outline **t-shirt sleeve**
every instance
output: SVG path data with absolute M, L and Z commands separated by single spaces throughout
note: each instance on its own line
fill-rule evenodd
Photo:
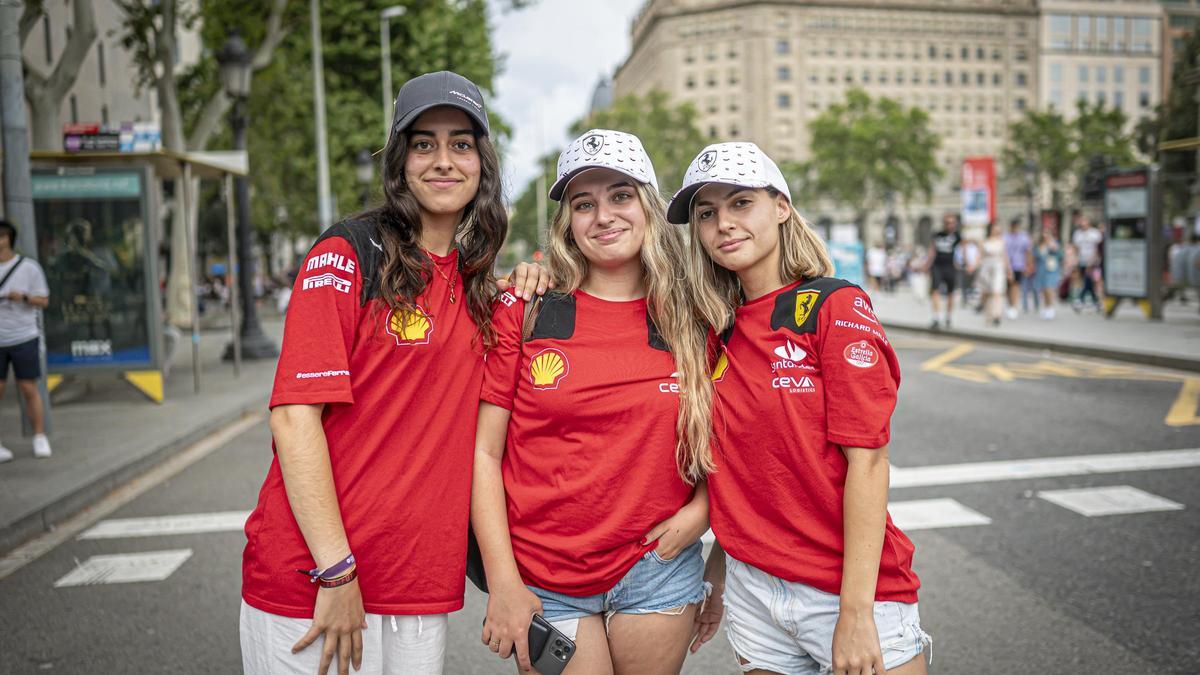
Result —
M 360 311 L 361 273 L 352 245 L 341 237 L 330 237 L 315 244 L 301 266 L 288 304 L 283 341 L 269 407 L 291 404 L 353 403 L 352 382 L 355 375 L 349 366 Z
M 511 411 L 516 392 L 520 368 L 524 320 L 526 303 L 509 292 L 505 292 L 499 296 L 494 305 L 492 326 L 496 333 L 496 345 L 489 350 L 485 358 L 483 381 L 480 399 Z
M 28 261 L 32 269 L 28 279 L 29 287 L 28 294 L 35 297 L 49 297 L 49 290 L 45 274 L 41 266 L 35 261 Z
M 900 374 L 898 360 L 874 312 L 869 298 L 862 290 L 855 287 L 836 290 L 823 304 L 819 316 L 820 356 L 822 379 L 826 387 L 825 400 L 828 441 L 844 446 L 878 448 L 888 445 L 890 437 L 890 420 L 896 405 Z

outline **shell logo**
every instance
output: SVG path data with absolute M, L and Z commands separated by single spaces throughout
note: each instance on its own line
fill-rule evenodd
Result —
M 533 356 L 530 362 L 530 378 L 534 389 L 545 390 L 557 389 L 561 381 L 568 374 L 569 366 L 565 354 L 556 349 L 548 348 Z
M 433 330 L 433 325 L 431 319 L 418 305 L 414 310 L 395 310 L 389 313 L 386 327 L 386 331 L 394 337 L 398 346 L 402 346 L 428 344 Z
M 711 377 L 712 382 L 720 382 L 723 378 L 728 368 L 729 364 L 727 354 L 723 349 L 714 367 Z

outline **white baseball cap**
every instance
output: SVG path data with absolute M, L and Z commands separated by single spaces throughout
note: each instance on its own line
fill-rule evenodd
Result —
M 709 183 L 718 183 L 749 188 L 761 188 L 772 187 L 785 195 L 791 202 L 791 195 L 787 182 L 779 168 L 758 146 L 751 142 L 726 142 L 706 146 L 690 164 L 685 174 L 682 188 L 673 196 L 667 211 L 668 222 L 685 225 L 689 220 L 692 202 L 696 192 Z
M 653 166 L 639 139 L 634 135 L 618 131 L 602 129 L 591 129 L 577 138 L 560 154 L 557 165 L 557 179 L 549 191 L 549 196 L 552 200 L 559 201 L 570 181 L 582 172 L 594 168 L 608 168 L 626 175 L 641 183 L 651 185 L 657 190 L 658 186 Z

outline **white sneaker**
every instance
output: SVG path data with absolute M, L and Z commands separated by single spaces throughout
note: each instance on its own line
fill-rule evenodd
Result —
M 1009 307 L 1006 313 L 1007 319 L 1014 320 L 1018 318 L 1018 310 L 1013 307 Z
M 40 458 L 49 458 L 52 454 L 51 448 L 47 438 L 44 434 L 39 434 L 34 436 L 33 441 L 33 449 L 35 457 Z
M 5 447 L 0 444 L 0 463 L 7 462 L 13 460 L 14 456 L 12 452 Z

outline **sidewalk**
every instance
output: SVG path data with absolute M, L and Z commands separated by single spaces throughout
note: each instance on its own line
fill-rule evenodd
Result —
M 50 459 L 34 459 L 29 438 L 21 438 L 15 385 L 10 381 L 0 406 L 0 428 L 4 444 L 16 454 L 15 460 L 0 465 L 0 553 L 54 526 L 172 454 L 247 413 L 265 409 L 276 361 L 243 362 L 241 375 L 235 379 L 232 365 L 219 359 L 229 339 L 228 329 L 201 332 L 201 392 L 194 393 L 190 341 L 186 335 L 181 341 L 165 385 L 166 396 L 163 404 L 156 405 L 116 375 L 94 377 L 90 391 L 53 408 L 50 438 L 54 453 Z M 282 319 L 272 318 L 263 320 L 264 330 L 278 342 L 282 329 Z
M 961 296 L 956 293 L 951 329 L 939 333 L 973 340 L 1000 343 L 1200 372 L 1200 310 L 1193 295 L 1188 306 L 1172 301 L 1164 306 L 1164 321 L 1150 321 L 1145 319 L 1139 307 L 1127 301 L 1121 305 L 1113 318 L 1107 320 L 1102 313 L 1088 312 L 1076 313 L 1068 304 L 1057 305 L 1057 316 L 1051 320 L 1042 320 L 1035 314 L 1023 314 L 1015 320 L 1003 318 L 999 327 L 987 326 L 983 315 L 960 307 Z M 871 293 L 876 315 L 889 328 L 924 331 L 930 331 L 932 312 L 928 298 L 917 299 L 908 286 L 899 286 L 893 294 L 880 291 Z

